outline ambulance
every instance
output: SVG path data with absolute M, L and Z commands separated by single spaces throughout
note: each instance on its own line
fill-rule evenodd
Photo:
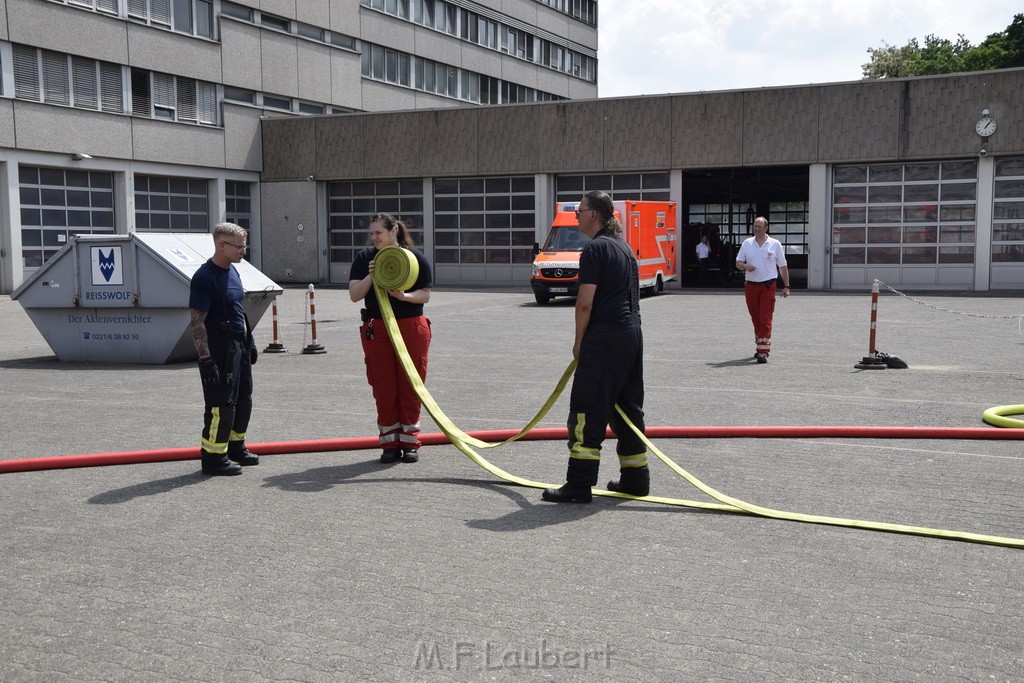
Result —
M 623 225 L 623 236 L 632 249 L 638 261 L 640 286 L 643 292 L 654 293 L 662 291 L 665 284 L 677 278 L 676 237 L 676 202 L 626 200 L 613 202 L 614 214 Z M 543 246 L 535 245 L 537 250 L 533 264 L 531 283 L 536 301 L 541 305 L 547 304 L 554 296 L 576 296 L 578 292 L 579 254 L 589 239 L 579 231 L 575 213 L 579 202 L 558 202 L 555 208 L 555 217 Z

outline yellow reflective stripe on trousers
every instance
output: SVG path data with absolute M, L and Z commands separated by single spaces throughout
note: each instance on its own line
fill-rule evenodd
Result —
M 586 425 L 586 414 L 582 412 L 576 414 L 576 419 L 575 428 L 573 434 L 573 442 L 569 449 L 569 457 L 574 459 L 585 460 L 600 460 L 600 450 L 583 446 L 584 437 L 584 433 Z
M 211 438 L 203 438 L 201 441 L 203 450 L 215 454 L 222 454 L 227 453 L 228 447 L 228 443 L 219 443 L 210 439 L 215 439 L 219 429 L 221 418 L 219 407 L 211 407 L 211 420 L 208 432 Z
M 643 467 L 648 465 L 648 457 L 646 451 L 645 453 L 634 455 L 619 455 L 618 457 L 620 468 L 636 468 Z

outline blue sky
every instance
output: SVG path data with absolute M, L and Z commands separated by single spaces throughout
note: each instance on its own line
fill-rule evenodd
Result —
M 867 49 L 902 44 L 915 37 L 922 43 L 928 33 L 953 40 L 961 33 L 974 45 L 1009 25 L 1016 13 L 1024 13 L 1022 0 L 838 0 L 599 0 L 599 97 L 608 97 L 734 89 L 858 80 L 862 77 L 862 65 L 870 60 Z

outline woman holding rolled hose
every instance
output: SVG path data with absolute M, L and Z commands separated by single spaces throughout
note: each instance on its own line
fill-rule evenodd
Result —
M 369 232 L 372 245 L 358 253 L 351 266 L 349 288 L 350 298 L 353 302 L 364 301 L 360 338 L 365 358 L 367 377 L 376 403 L 380 445 L 383 450 L 381 463 L 393 463 L 399 460 L 410 463 L 418 461 L 421 403 L 406 376 L 389 338 L 372 278 L 375 256 L 383 248 L 396 245 L 408 250 L 418 262 L 418 276 L 411 287 L 403 291 L 388 291 L 389 301 L 405 344 L 421 379 L 425 380 L 431 336 L 430 321 L 424 316 L 423 308 L 430 298 L 432 281 L 430 264 L 423 254 L 413 248 L 414 242 L 405 223 L 386 213 L 379 213 L 371 217 Z

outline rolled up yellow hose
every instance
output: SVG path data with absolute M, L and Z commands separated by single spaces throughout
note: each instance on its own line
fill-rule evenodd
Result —
M 419 264 L 415 256 L 411 251 L 396 245 L 391 245 L 380 249 L 374 259 L 374 268 L 372 276 L 372 280 L 375 285 L 386 291 L 403 291 L 412 287 L 419 276 Z

